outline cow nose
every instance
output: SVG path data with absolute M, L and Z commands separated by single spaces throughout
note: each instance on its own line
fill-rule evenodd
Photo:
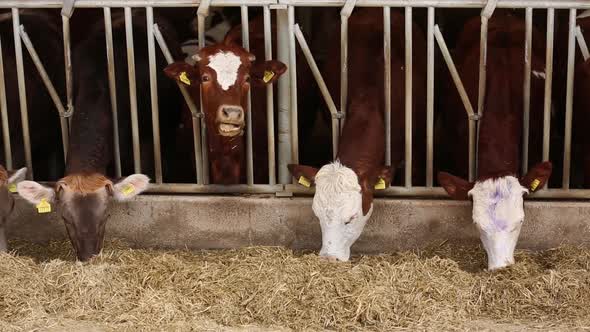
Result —
M 221 119 L 225 121 L 242 121 L 244 116 L 243 108 L 239 107 L 234 107 L 230 106 L 228 107 L 223 107 L 221 110 Z
M 340 260 L 337 257 L 329 255 L 320 255 L 320 258 L 325 261 L 335 263 L 333 262 L 337 262 Z

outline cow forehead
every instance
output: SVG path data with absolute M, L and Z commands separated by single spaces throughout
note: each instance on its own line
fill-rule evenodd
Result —
M 515 177 L 508 176 L 495 179 L 489 179 L 485 181 L 476 183 L 474 187 L 470 192 L 473 198 L 473 219 L 482 229 L 490 232 L 497 231 L 509 231 L 514 228 L 514 223 L 519 223 L 524 216 L 523 195 L 526 191 Z
M 340 216 L 347 219 L 349 214 L 353 214 L 362 207 L 360 203 L 362 199 L 360 186 L 358 182 L 358 177 L 354 171 L 338 162 L 335 162 L 322 167 L 315 176 L 316 192 L 314 196 L 314 210 L 322 210 L 320 212 L 336 217 Z
M 218 53 L 209 56 L 209 60 L 208 67 L 212 68 L 216 72 L 217 80 L 218 84 L 222 87 L 223 90 L 228 90 L 231 86 L 235 84 L 238 74 L 238 69 L 242 63 L 240 57 L 234 53 L 230 51 L 225 52 L 220 50 Z

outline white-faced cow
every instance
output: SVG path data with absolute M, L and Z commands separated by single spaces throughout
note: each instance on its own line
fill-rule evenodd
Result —
M 385 166 L 384 98 L 383 15 L 381 9 L 356 9 L 349 20 L 349 80 L 346 120 L 340 138 L 336 160 L 318 169 L 301 165 L 289 165 L 290 173 L 304 185 L 316 184 L 312 208 L 322 228 L 322 247 L 319 255 L 332 260 L 349 261 L 351 247 L 361 234 L 373 210 L 373 192 L 376 185 L 384 185 L 391 183 L 394 167 L 400 164 L 404 155 L 404 24 L 404 15 L 396 11 L 391 14 L 392 54 L 392 104 L 391 141 L 392 167 Z M 426 48 L 422 32 L 414 24 L 413 29 L 414 59 L 413 84 L 414 97 L 413 102 L 414 146 L 413 171 L 415 184 L 423 181 L 424 171 L 424 147 L 425 101 L 423 94 L 426 86 L 425 63 Z M 327 63 L 323 71 L 334 99 L 339 100 L 340 55 L 338 40 L 333 38 Z M 335 25 L 333 34 L 337 35 L 339 26 Z
M 540 161 L 542 144 L 544 73 L 544 43 L 537 31 L 533 32 L 531 99 L 530 115 L 529 172 L 519 177 L 521 166 L 523 111 L 524 43 L 525 25 L 522 19 L 497 11 L 489 22 L 486 95 L 483 117 L 480 121 L 480 126 L 477 161 L 478 175 L 475 182 L 469 182 L 459 177 L 443 172 L 438 173 L 438 181 L 452 198 L 466 200 L 471 198 L 473 202 L 473 219 L 488 257 L 488 266 L 490 270 L 507 266 L 514 263 L 513 254 L 525 216 L 523 196 L 541 189 L 547 183 L 553 166 L 550 162 L 535 163 Z M 468 162 L 468 147 L 467 121 L 464 109 L 454 86 L 450 83 L 444 95 L 444 125 L 445 151 L 453 173 L 466 177 Z M 472 104 L 476 105 L 478 89 L 479 45 L 479 17 L 466 23 L 457 45 L 455 62 Z

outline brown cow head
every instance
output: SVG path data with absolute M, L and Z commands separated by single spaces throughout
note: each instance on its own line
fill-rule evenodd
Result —
M 118 201 L 125 201 L 137 195 L 147 189 L 149 181 L 148 177 L 142 174 L 135 174 L 127 177 L 118 182 L 114 183 L 103 175 L 95 173 L 96 174 L 81 174 L 69 175 L 59 180 L 54 188 L 47 187 L 33 181 L 24 181 L 18 184 L 17 189 L 19 194 L 25 199 L 36 206 L 39 213 L 51 212 L 51 207 L 55 202 L 60 206 L 62 218 L 66 226 L 67 232 L 79 260 L 85 261 L 101 251 L 103 244 L 105 226 L 107 218 L 106 212 L 109 200 L 113 198 Z
M 194 57 L 196 64 L 192 66 L 184 62 L 176 62 L 165 68 L 165 73 L 171 78 L 191 89 L 191 95 L 196 96 L 199 92 L 199 87 L 202 92 L 203 111 L 208 129 L 208 141 L 212 162 L 212 174 L 214 183 L 238 183 L 240 178 L 240 160 L 228 160 L 223 162 L 233 165 L 216 165 L 216 160 L 227 160 L 222 157 L 232 154 L 241 153 L 243 144 L 242 137 L 244 133 L 248 94 L 251 84 L 258 85 L 264 85 L 273 83 L 286 71 L 286 67 L 283 63 L 272 60 L 253 64 L 255 57 L 244 49 L 235 45 L 217 44 L 201 49 Z
M 322 232 L 322 247 L 320 251 L 320 256 L 325 257 L 331 260 L 348 261 L 350 254 L 350 248 L 361 234 L 367 221 L 371 216 L 373 209 L 373 190 L 382 184 L 382 189 L 391 182 L 393 171 L 391 167 L 384 166 L 376 170 L 362 172 L 353 170 L 337 161 L 326 165 L 319 169 L 308 166 L 298 165 L 288 165 L 290 172 L 302 185 L 309 187 L 314 183 L 316 188 L 313 200 L 312 209 L 319 220 Z
M 438 181 L 453 199 L 467 200 L 470 196 L 473 201 L 472 218 L 479 232 L 481 240 L 488 257 L 488 269 L 492 270 L 504 267 L 514 263 L 514 251 L 524 219 L 524 208 L 523 195 L 543 188 L 551 175 L 552 165 L 549 161 L 534 165 L 524 177 L 518 179 L 511 175 L 485 179 L 481 181 L 469 182 L 465 180 L 444 172 L 438 172 Z
M 16 171 L 7 171 L 4 167 L 0 165 L 0 252 L 6 251 L 7 247 L 6 240 L 4 235 L 3 228 L 7 220 L 11 215 L 14 210 L 15 201 L 11 193 L 16 191 L 16 184 L 25 179 L 27 168 L 22 168 Z

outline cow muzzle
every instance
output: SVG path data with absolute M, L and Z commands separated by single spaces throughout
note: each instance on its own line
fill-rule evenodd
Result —
M 219 107 L 217 117 L 218 131 L 221 136 L 232 137 L 244 134 L 242 133 L 245 126 L 244 117 L 244 110 L 241 106 L 229 105 L 223 105 Z

